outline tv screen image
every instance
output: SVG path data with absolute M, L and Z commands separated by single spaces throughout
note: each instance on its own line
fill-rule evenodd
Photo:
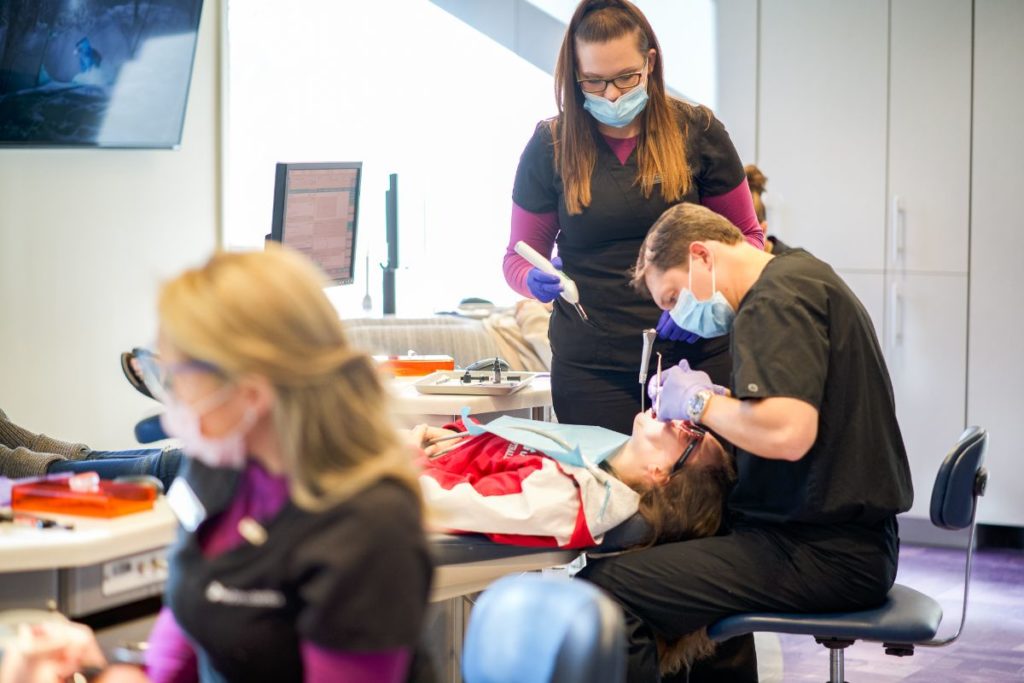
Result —
M 0 0 L 0 145 L 27 146 L 80 146 L 170 148 L 179 145 L 203 0 Z

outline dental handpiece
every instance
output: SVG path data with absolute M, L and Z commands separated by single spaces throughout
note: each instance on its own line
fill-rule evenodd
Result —
M 561 297 L 573 306 L 584 322 L 589 322 L 589 318 L 579 302 L 579 293 L 575 282 L 564 273 L 558 269 L 546 258 L 526 243 L 520 240 L 515 244 L 514 251 L 541 271 L 559 278 L 562 285 Z
M 649 364 L 654 341 L 657 333 L 654 328 L 642 330 L 643 345 L 641 361 L 639 373 L 639 381 L 641 388 L 640 394 L 641 400 L 641 412 L 645 411 L 646 383 L 649 373 Z

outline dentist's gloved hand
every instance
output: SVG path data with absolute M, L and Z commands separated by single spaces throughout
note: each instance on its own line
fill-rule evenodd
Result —
M 700 390 L 709 390 L 718 395 L 724 395 L 728 393 L 724 387 L 714 384 L 706 372 L 690 369 L 687 359 L 682 359 L 678 365 L 662 372 L 660 379 L 661 392 L 660 411 L 655 416 L 661 422 L 690 419 L 686 409 L 691 398 Z M 656 374 L 648 384 L 648 394 L 652 406 L 656 405 L 659 382 L 659 378 Z
M 683 341 L 692 344 L 701 339 L 699 335 L 688 331 L 678 326 L 671 317 L 669 311 L 664 311 L 655 329 L 659 338 L 671 341 Z
M 535 267 L 528 272 L 526 282 L 528 288 L 535 298 L 542 303 L 548 303 L 554 300 L 563 290 L 561 279 L 557 276 L 545 273 Z M 555 257 L 550 261 L 558 270 L 562 270 L 562 261 L 559 257 Z

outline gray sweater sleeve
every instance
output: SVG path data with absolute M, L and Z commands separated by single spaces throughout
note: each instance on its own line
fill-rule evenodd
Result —
M 0 409 L 0 475 L 11 477 L 34 476 L 45 474 L 47 468 L 53 461 L 66 458 L 76 460 L 84 458 L 90 450 L 85 444 L 60 441 L 42 434 L 37 434 L 12 423 Z

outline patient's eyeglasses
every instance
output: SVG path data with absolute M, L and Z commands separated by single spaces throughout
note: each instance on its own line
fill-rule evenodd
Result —
M 690 423 L 684 422 L 681 426 L 684 431 L 690 436 L 690 440 L 684 449 L 682 453 L 671 469 L 669 476 L 675 475 L 683 466 L 692 453 L 708 432 Z
M 132 350 L 132 354 L 139 364 L 142 370 L 142 380 L 155 398 L 163 402 L 173 394 L 173 379 L 175 375 L 185 372 L 209 372 L 222 375 L 222 371 L 214 364 L 199 360 L 189 360 L 172 363 L 163 362 L 158 355 L 148 349 L 136 347 Z

